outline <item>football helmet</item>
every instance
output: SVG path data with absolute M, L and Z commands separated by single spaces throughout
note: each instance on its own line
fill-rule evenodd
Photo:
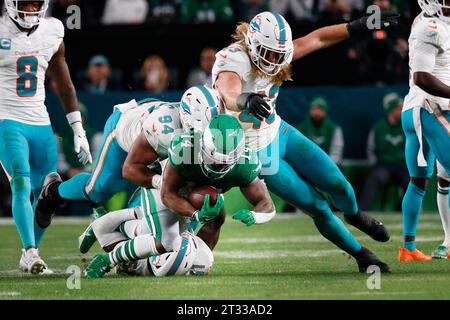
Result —
M 49 0 L 36 0 L 37 2 L 41 2 L 41 6 L 39 10 L 35 12 L 29 12 L 20 10 L 20 3 L 26 2 L 30 2 L 30 0 L 5 0 L 5 6 L 8 14 L 10 18 L 16 22 L 22 27 L 26 29 L 30 29 L 38 25 L 44 17 L 49 6 Z
M 206 175 L 211 178 L 216 179 L 222 178 L 226 174 L 234 167 L 244 152 L 245 143 L 244 134 L 244 130 L 236 118 L 223 114 L 212 119 L 208 127 L 203 132 L 201 139 L 201 150 L 199 154 L 199 159 L 201 167 Z
M 183 95 L 180 104 L 179 113 L 180 111 L 180 118 L 183 130 L 189 130 L 193 129 L 200 132 L 208 125 L 209 121 L 220 113 L 221 109 L 221 100 L 220 95 L 217 90 L 201 85 L 189 88 Z
M 212 271 L 212 267 L 214 262 L 214 258 L 213 253 L 203 240 L 197 236 L 194 236 L 193 239 L 196 246 L 196 257 L 191 267 L 190 274 L 193 275 L 208 275 Z
M 154 275 L 158 277 L 178 275 L 187 275 L 189 272 L 195 260 L 197 251 L 193 239 L 193 235 L 185 231 L 181 236 L 175 240 L 173 245 L 174 251 L 165 253 L 158 256 L 152 256 L 149 260 L 150 266 Z
M 445 16 L 443 12 L 443 9 L 450 9 L 450 1 L 448 0 L 418 0 L 418 3 L 423 12 L 430 16 L 434 16 L 436 15 L 447 22 L 450 22 L 450 17 Z
M 290 27 L 286 20 L 279 14 L 270 12 L 262 12 L 254 17 L 250 22 L 248 30 L 244 36 L 247 44 L 252 62 L 263 72 L 269 76 L 273 76 L 277 74 L 284 65 L 291 63 L 293 56 L 293 51 L 294 47 L 292 37 L 292 32 Z

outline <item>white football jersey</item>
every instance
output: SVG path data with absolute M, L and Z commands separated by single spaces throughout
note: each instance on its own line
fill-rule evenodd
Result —
M 167 148 L 172 138 L 181 127 L 181 123 L 179 117 L 178 103 L 171 103 L 154 100 L 143 102 L 138 104 L 134 99 L 126 104 L 115 106 L 123 112 L 116 127 L 117 133 L 116 138 L 119 145 L 124 151 L 129 152 L 134 142 L 141 132 L 144 130 L 145 135 L 150 144 L 162 159 L 167 158 Z
M 247 111 L 235 112 L 226 109 L 226 113 L 237 118 L 245 131 L 246 139 L 246 143 L 252 149 L 256 151 L 263 149 L 267 146 L 276 138 L 281 121 L 281 119 L 276 112 L 276 102 L 279 92 L 280 87 L 272 82 L 270 77 L 259 77 L 252 74 L 252 63 L 244 48 L 237 44 L 233 44 L 216 54 L 216 59 L 212 73 L 213 85 L 215 84 L 218 74 L 225 71 L 234 72 L 240 76 L 243 85 L 242 92 L 254 92 L 264 94 L 267 98 L 267 102 L 272 108 L 272 113 L 267 119 L 259 120 Z
M 449 110 L 449 100 L 444 98 L 433 96 L 425 92 L 414 83 L 413 76 L 414 72 L 421 71 L 420 66 L 414 65 L 414 59 L 416 54 L 420 54 L 424 55 L 420 50 L 424 50 L 428 53 L 437 52 L 435 55 L 435 63 L 433 71 L 430 73 L 447 85 L 450 85 L 450 25 L 436 17 L 426 17 L 422 12 L 414 21 L 409 39 L 410 76 L 409 84 L 410 88 L 408 95 L 405 98 L 403 110 L 408 110 L 416 107 L 419 108 L 423 107 L 432 112 L 431 108 L 425 100 L 439 104 L 442 109 Z M 424 49 L 429 47 L 431 50 Z
M 43 18 L 36 30 L 30 34 L 21 31 L 9 17 L 6 15 L 0 18 L 0 119 L 9 119 L 29 124 L 40 125 L 47 125 L 51 123 L 45 105 L 45 92 L 44 81 L 49 62 L 54 54 L 58 51 L 64 37 L 64 27 L 61 21 L 54 18 Z

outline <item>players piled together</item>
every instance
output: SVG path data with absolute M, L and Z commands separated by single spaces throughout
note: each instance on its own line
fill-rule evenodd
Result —
M 355 258 L 360 272 L 365 272 L 370 265 L 377 265 L 383 273 L 391 269 L 368 249 L 362 246 L 332 211 L 332 205 L 343 212 L 345 221 L 380 242 L 389 241 L 389 234 L 383 224 L 358 208 L 353 188 L 327 154 L 277 115 L 276 102 L 282 82 L 291 79 L 291 62 L 357 35 L 370 31 L 365 17 L 348 23 L 322 28 L 293 41 L 290 27 L 281 15 L 269 12 L 260 13 L 249 22 L 239 24 L 233 37 L 235 42 L 217 53 L 212 83 L 189 88 L 177 103 L 148 99 L 116 105 L 105 125 L 103 139 L 91 173 L 80 173 L 64 183 L 56 172 L 56 145 L 45 104 L 44 73 L 49 72 L 55 80 L 68 121 L 73 128 L 75 151 L 82 163 L 92 162 L 73 86 L 64 57 L 63 26 L 58 20 L 44 17 L 49 0 L 33 1 L 5 0 L 8 14 L 0 19 L 0 162 L 10 181 L 13 195 L 13 216 L 22 240 L 23 250 L 19 265 L 23 271 L 35 274 L 52 273 L 39 255 L 40 242 L 58 207 L 68 201 L 79 200 L 90 201 L 99 205 L 121 190 L 137 190 L 128 208 L 113 212 L 97 211 L 97 217 L 79 237 L 80 251 L 85 254 L 97 240 L 105 252 L 95 256 L 86 269 L 87 278 L 99 278 L 114 268 L 117 272 L 142 275 L 208 274 L 214 261 L 212 251 L 219 240 L 220 229 L 226 217 L 223 193 L 237 186 L 253 206 L 253 210 L 241 209 L 232 216 L 247 225 L 268 223 L 276 214 L 269 190 L 308 214 L 321 234 L 338 247 Z M 414 244 L 415 228 L 426 183 L 432 172 L 435 155 L 449 174 L 450 158 L 445 154 L 450 126 L 447 113 L 450 90 L 444 83 L 448 80 L 446 61 L 448 29 L 445 16 L 449 9 L 436 1 L 422 2 L 424 11 L 418 19 L 412 33 L 411 63 L 414 74 L 402 121 L 409 139 L 406 149 L 412 179 L 404 202 L 405 244 L 400 253 L 403 260 L 421 258 Z M 381 29 L 397 24 L 397 15 L 381 14 Z M 448 255 L 448 242 L 437 249 L 441 255 Z M 447 177 L 442 169 L 442 190 L 448 189 Z M 448 213 L 444 220 L 448 227 L 450 218 Z M 31 191 L 35 202 L 29 203 Z

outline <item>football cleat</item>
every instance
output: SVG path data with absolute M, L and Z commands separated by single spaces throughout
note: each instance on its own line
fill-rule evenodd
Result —
M 356 215 L 343 215 L 346 222 L 360 230 L 368 235 L 373 239 L 379 242 L 387 242 L 390 238 L 389 232 L 382 222 L 375 219 L 365 212 L 360 210 Z
M 59 205 L 52 201 L 51 197 L 50 199 L 49 189 L 53 184 L 62 182 L 62 180 L 58 173 L 52 172 L 46 176 L 40 195 L 36 204 L 35 213 L 35 219 L 38 226 L 43 229 L 47 228 L 50 225 L 56 210 Z
M 85 271 L 85 273 L 88 279 L 94 279 L 101 278 L 107 273 L 111 270 L 111 265 L 108 253 L 103 253 L 96 255 L 91 261 Z
M 19 264 L 20 269 L 24 272 L 33 274 L 37 274 L 46 275 L 53 274 L 52 270 L 48 268 L 47 264 L 40 258 L 38 249 L 34 248 L 26 250 L 22 248 L 22 255 Z
M 401 247 L 399 247 L 398 257 L 398 261 L 404 262 L 411 261 L 428 261 L 432 260 L 432 257 L 426 255 L 420 251 L 416 249 L 413 251 L 411 251 L 405 248 Z
M 363 273 L 367 273 L 368 268 L 372 266 L 377 266 L 380 270 L 380 272 L 384 273 L 388 273 L 392 271 L 388 265 L 380 260 L 375 254 L 366 248 L 363 247 L 359 253 L 358 252 L 358 257 L 356 258 L 359 270 L 359 272 Z
M 85 230 L 81 235 L 79 238 L 79 249 L 82 254 L 84 254 L 88 252 L 92 246 L 97 240 L 92 227 L 92 222 Z M 103 207 L 93 208 L 93 212 L 91 215 L 92 221 L 94 221 L 108 213 L 107 212 Z
M 432 253 L 431 255 L 432 259 L 448 259 L 449 255 L 449 250 L 447 246 L 443 245 L 439 245 Z

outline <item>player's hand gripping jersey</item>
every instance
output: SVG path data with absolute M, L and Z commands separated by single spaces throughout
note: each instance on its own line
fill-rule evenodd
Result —
M 115 106 L 122 111 L 122 115 L 117 125 L 117 140 L 120 146 L 124 151 L 128 152 L 141 131 L 144 130 L 145 135 L 149 143 L 163 160 L 167 155 L 167 149 L 172 138 L 182 127 L 180 120 L 178 107 L 179 103 L 170 103 L 154 100 L 138 104 L 134 100 L 124 105 Z
M 227 71 L 238 74 L 242 82 L 242 92 L 254 92 L 263 94 L 267 97 L 267 101 L 272 109 L 272 114 L 266 119 L 260 120 L 246 110 L 241 112 L 234 112 L 227 109 L 226 113 L 237 118 L 245 132 L 246 138 L 246 144 L 251 148 L 256 151 L 263 149 L 273 141 L 277 135 L 281 120 L 276 111 L 276 102 L 280 87 L 272 82 L 270 77 L 260 77 L 252 73 L 252 63 L 245 50 L 238 44 L 233 44 L 216 54 L 216 62 L 214 65 L 212 73 L 212 80 L 214 85 L 219 73 Z
M 45 98 L 44 78 L 51 58 L 58 50 L 63 40 L 64 34 L 63 24 L 58 19 L 50 18 L 42 19 L 37 29 L 30 33 L 20 31 L 16 24 L 6 15 L 0 18 L 0 119 L 8 119 L 30 124 L 49 125 L 50 121 L 48 113 L 44 104 Z
M 426 17 L 423 12 L 414 21 L 409 39 L 410 73 L 410 90 L 408 94 L 405 98 L 404 107 L 404 111 L 417 107 L 424 107 L 431 113 L 438 104 L 442 110 L 449 110 L 449 99 L 433 96 L 425 92 L 414 83 L 413 74 L 416 72 L 425 72 L 430 73 L 447 85 L 450 85 L 450 26 L 445 22 L 440 19 L 433 17 Z
M 201 134 L 202 133 L 192 131 L 179 134 L 173 139 L 170 145 L 168 158 L 171 166 L 183 176 L 188 182 L 192 182 L 196 185 L 209 185 L 215 187 L 221 192 L 225 192 L 233 187 L 245 187 L 252 183 L 258 176 L 261 170 L 261 164 L 255 151 L 245 147 L 244 153 L 233 168 L 223 176 L 219 178 L 212 177 L 205 170 L 199 157 L 201 148 L 200 144 Z

